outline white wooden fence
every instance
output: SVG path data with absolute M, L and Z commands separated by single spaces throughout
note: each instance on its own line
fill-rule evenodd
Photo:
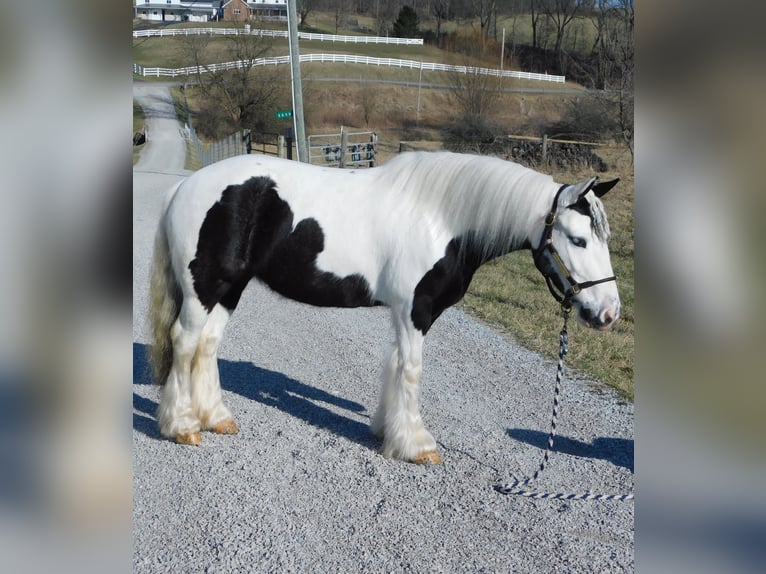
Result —
M 481 68 L 466 66 L 455 66 L 437 63 L 430 63 L 413 60 L 406 60 L 390 58 L 380 58 L 343 54 L 300 54 L 300 63 L 311 62 L 346 63 L 385 66 L 392 66 L 401 68 L 420 69 L 427 71 L 438 71 L 477 74 L 508 78 L 514 78 L 561 83 L 565 82 L 564 76 L 487 68 Z M 276 65 L 289 63 L 290 55 L 270 58 L 260 58 L 252 61 L 242 60 L 202 66 L 194 66 L 178 68 L 143 67 L 137 64 L 133 65 L 133 73 L 141 76 L 168 77 L 180 77 L 209 72 L 230 70 L 250 66 Z
M 161 37 L 185 35 L 254 35 L 258 36 L 288 38 L 288 31 L 239 28 L 202 28 L 195 27 L 191 28 L 159 29 L 133 30 L 133 38 L 152 37 Z M 377 44 L 423 45 L 423 39 L 417 38 L 406 38 L 338 35 L 298 32 L 299 39 L 329 42 L 346 43 Z

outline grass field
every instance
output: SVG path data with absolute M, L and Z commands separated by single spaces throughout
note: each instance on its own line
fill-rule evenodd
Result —
M 358 65 L 311 64 L 302 66 L 306 107 L 306 128 L 308 133 L 336 133 L 341 125 L 353 130 L 376 129 L 379 137 L 379 159 L 384 162 L 396 153 L 402 140 L 435 140 L 428 144 L 429 149 L 438 149 L 443 126 L 452 120 L 454 109 L 448 90 L 422 88 L 418 112 L 418 71 Z M 622 303 L 622 318 L 610 332 L 593 332 L 570 321 L 570 343 L 567 367 L 617 389 L 628 401 L 633 399 L 634 349 L 633 186 L 633 167 L 629 151 L 618 147 L 607 147 L 597 150 L 610 168 L 601 178 L 621 177 L 621 183 L 605 197 L 612 235 L 610 247 Z M 558 350 L 558 334 L 561 324 L 558 305 L 550 295 L 528 252 L 520 252 L 498 259 L 480 268 L 461 306 L 468 312 L 529 348 L 554 359 Z M 532 125 L 541 126 L 557 121 L 572 96 L 565 96 L 552 89 L 548 94 L 503 93 L 492 119 L 514 134 Z M 382 46 L 301 42 L 301 52 L 337 52 L 463 64 L 466 58 L 427 46 Z M 143 65 L 177 67 L 189 64 L 184 58 L 182 43 L 172 38 L 134 39 L 134 61 Z M 391 80 L 412 82 L 412 87 L 377 84 L 369 126 L 362 120 L 362 101 L 367 85 L 360 80 Z M 591 171 L 560 171 L 551 173 L 560 182 L 575 182 L 591 176 Z M 329 29 L 327 21 L 311 16 L 308 24 L 325 32 L 334 33 L 334 24 Z M 423 81 L 449 84 L 447 74 L 424 74 Z M 359 80 L 340 83 L 311 81 L 323 77 L 355 78 Z M 540 83 L 511 80 L 505 87 L 541 87 Z M 287 54 L 287 43 L 278 41 L 271 47 L 274 55 Z M 173 90 L 174 97 L 178 99 L 181 92 Z M 190 105 L 195 108 L 190 89 Z
M 341 53 L 380 58 L 393 58 L 458 65 L 487 65 L 487 62 L 444 51 L 429 45 L 360 44 L 335 42 L 300 40 L 300 54 L 323 53 Z M 173 68 L 178 68 L 193 65 L 193 61 L 187 55 L 189 42 L 194 40 L 196 36 L 168 36 L 170 37 L 133 38 L 133 61 L 145 67 L 159 66 Z M 226 47 L 233 37 L 215 36 L 209 39 L 208 47 L 210 63 L 228 61 L 232 57 L 227 54 Z M 278 38 L 264 39 L 264 47 L 268 47 L 264 56 L 282 56 L 289 54 L 288 39 Z

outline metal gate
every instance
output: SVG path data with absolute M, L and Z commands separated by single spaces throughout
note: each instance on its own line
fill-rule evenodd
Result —
M 339 134 L 308 135 L 309 161 L 313 165 L 336 166 L 342 168 L 374 167 L 377 147 L 377 136 L 375 132 L 347 132 L 342 128 Z

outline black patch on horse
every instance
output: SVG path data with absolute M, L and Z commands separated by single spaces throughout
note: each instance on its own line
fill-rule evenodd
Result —
M 464 237 L 460 237 L 452 240 L 447 246 L 444 257 L 437 261 L 432 268 L 423 277 L 415 288 L 411 316 L 412 324 L 425 335 L 433 323 L 441 314 L 444 310 L 458 302 L 466 292 L 474 274 L 480 265 L 484 262 L 475 249 L 471 249 L 471 241 Z
M 584 196 L 580 196 L 576 202 L 569 205 L 567 207 L 579 213 L 592 219 L 591 207 L 587 200 Z
M 268 177 L 253 177 L 242 184 L 228 186 L 223 192 L 220 199 L 209 209 L 201 227 L 196 255 L 189 265 L 197 295 L 208 312 L 219 302 L 231 311 L 235 308 L 246 285 L 254 276 L 282 295 L 306 303 L 318 306 L 347 307 L 370 306 L 374 304 L 368 282 L 359 274 L 342 277 L 318 269 L 316 265 L 317 256 L 324 250 L 324 234 L 318 222 L 311 218 L 299 221 L 293 230 L 294 215 L 287 203 L 278 196 L 275 182 Z

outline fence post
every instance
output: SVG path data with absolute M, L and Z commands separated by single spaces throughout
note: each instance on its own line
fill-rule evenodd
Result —
M 544 166 L 547 166 L 547 134 L 544 134 L 542 138 L 542 161 Z
M 247 154 L 252 154 L 252 149 L 251 130 L 246 128 L 243 132 L 243 138 L 245 150 L 244 153 Z
M 293 135 L 293 128 L 285 128 L 285 132 L 286 154 L 286 159 L 292 160 Z
M 345 160 L 347 148 L 347 141 L 348 139 L 347 132 L 345 131 L 343 126 L 341 126 L 341 141 L 340 146 L 341 150 L 339 164 L 339 168 L 345 168 Z
M 369 162 L 369 167 L 375 167 L 375 157 L 377 145 L 377 135 L 378 134 L 374 133 L 370 135 L 370 142 L 372 145 L 372 158 Z
M 280 158 L 286 158 L 285 148 L 286 144 L 284 135 L 278 135 L 277 148 L 277 156 Z

